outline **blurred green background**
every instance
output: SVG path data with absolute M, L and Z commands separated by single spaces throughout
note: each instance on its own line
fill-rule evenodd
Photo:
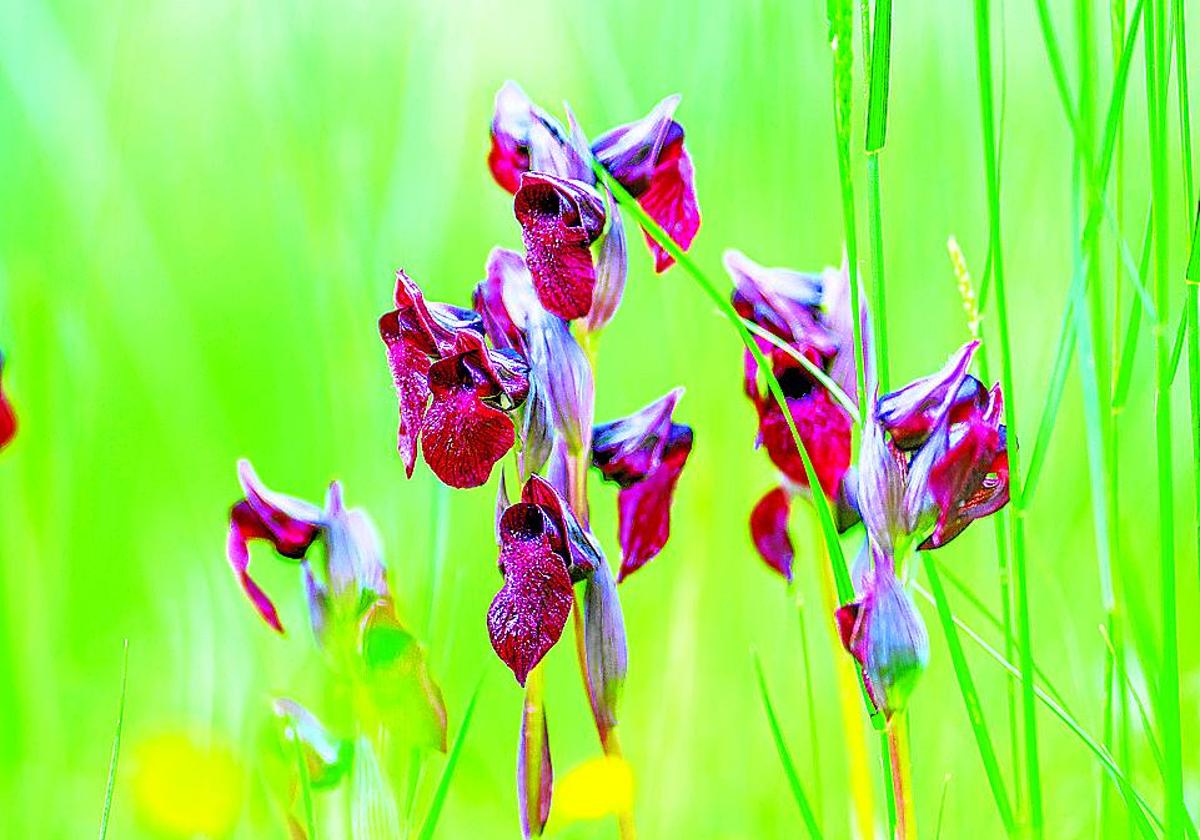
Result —
M 425 640 L 456 731 L 470 690 L 486 674 L 476 719 L 441 824 L 439 837 L 516 837 L 513 769 L 521 691 L 490 650 L 483 615 L 499 583 L 491 537 L 493 489 L 446 493 L 422 464 L 408 481 L 395 450 L 396 404 L 374 320 L 389 306 L 394 268 L 404 266 L 433 298 L 465 304 L 492 245 L 520 247 L 510 199 L 492 182 L 484 162 L 493 93 L 509 77 L 552 110 L 567 100 L 592 136 L 678 91 L 704 218 L 693 254 L 719 280 L 721 251 L 736 246 L 763 263 L 817 269 L 839 261 L 843 239 L 835 162 L 823 2 L 503 3 L 124 0 L 12 0 L 0 4 L 0 344 L 22 431 L 0 461 L 0 835 L 45 838 L 88 837 L 98 826 L 120 685 L 122 639 L 130 640 L 128 708 L 110 837 L 157 837 L 139 813 L 135 788 L 141 746 L 171 732 L 232 751 L 241 799 L 234 838 L 283 836 L 257 775 L 257 747 L 272 697 L 286 694 L 317 706 L 320 663 L 312 651 L 294 568 L 256 552 L 259 578 L 280 604 L 289 635 L 280 640 L 253 614 L 222 557 L 228 505 L 238 496 L 234 460 L 249 456 L 269 486 L 312 499 L 341 477 L 349 503 L 367 508 L 384 534 L 393 587 L 409 624 Z M 629 289 L 599 351 L 597 419 L 624 415 L 680 383 L 688 389 L 677 416 L 696 427 L 696 447 L 679 487 L 672 539 L 661 557 L 622 586 L 632 659 L 620 734 L 637 780 L 639 828 L 646 839 L 796 837 L 800 828 L 754 686 L 751 650 L 760 652 L 790 744 L 831 837 L 847 836 L 844 750 L 832 677 L 833 641 L 821 600 L 809 511 L 795 515 L 800 590 L 808 612 L 821 770 L 814 767 L 796 609 L 781 583 L 754 555 L 745 521 L 753 502 L 775 481 L 742 389 L 738 338 L 681 270 L 654 277 L 646 251 L 632 241 Z M 972 17 L 967 3 L 898 3 L 894 26 L 891 120 L 881 169 L 894 381 L 935 369 L 968 335 L 944 243 L 956 234 L 978 279 L 987 247 Z M 1071 142 L 1052 85 L 1030 3 L 997 8 L 997 61 L 1004 60 L 1003 203 L 1020 418 L 1027 452 L 1043 398 L 1072 260 Z M 1073 371 L 1040 491 L 1028 522 L 1035 653 L 1089 731 L 1100 734 L 1104 651 L 1077 374 Z M 1001 835 L 934 613 L 925 603 L 933 660 L 911 706 L 917 820 L 931 837 L 944 793 L 943 837 Z M 1157 597 L 1151 354 L 1143 343 L 1129 407 L 1121 417 L 1122 560 L 1147 605 Z M 1185 762 L 1192 805 L 1200 798 L 1197 584 L 1186 404 L 1179 391 L 1176 441 Z M 1060 724 L 1040 718 L 1050 837 L 1095 835 L 1097 764 Z M 597 752 L 568 638 L 548 659 L 548 701 L 555 764 L 560 773 Z M 1122 216 L 1136 252 L 1149 191 L 1140 49 L 1129 85 Z M 997 589 L 992 525 L 978 524 L 939 555 L 995 605 Z M 1004 679 L 997 666 L 967 648 L 1006 769 Z M 593 478 L 594 529 L 615 558 L 615 490 Z M 1133 779 L 1157 806 L 1159 780 L 1139 731 Z M 1104 97 L 1110 80 L 1106 3 L 1095 6 Z M 1173 247 L 1182 269 L 1188 222 L 1177 194 Z M 611 822 L 564 828 L 562 838 L 614 837 Z M 1170 179 L 1180 189 L 1175 129 Z M 963 616 L 998 637 L 958 598 Z M 1055 23 L 1070 34 L 1074 19 L 1064 8 Z M 429 760 L 422 797 L 442 764 Z

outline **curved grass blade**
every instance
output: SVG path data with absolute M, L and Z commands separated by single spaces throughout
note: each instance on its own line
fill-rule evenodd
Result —
M 306 840 L 317 840 L 317 834 L 315 812 L 308 766 L 304 756 L 300 737 L 292 737 L 300 785 L 307 833 Z
M 1112 398 L 1112 407 L 1115 412 L 1124 407 L 1132 381 L 1133 363 L 1135 359 L 1143 307 L 1140 296 L 1135 296 L 1133 300 L 1121 353 L 1119 370 Z M 1138 266 L 1139 275 L 1144 278 L 1149 270 L 1153 232 L 1152 210 L 1147 213 L 1141 254 Z
M 753 657 L 759 691 L 763 702 L 773 740 L 778 753 L 794 799 L 799 809 L 811 840 L 819 840 L 823 836 L 788 749 L 777 718 L 769 693 L 760 658 L 756 653 Z
M 1068 711 L 1039 686 L 1032 685 L 1035 697 L 1080 740 L 1118 784 L 1122 790 L 1128 790 L 1133 798 L 1127 803 L 1136 820 L 1143 837 L 1153 840 L 1156 836 L 1150 822 L 1162 829 L 1162 820 L 1132 785 L 1111 756 L 1095 739 L 1091 737 Z M 953 623 L 1005 670 L 1024 683 L 1021 671 L 958 617 L 953 617 Z M 915 591 L 936 607 L 936 599 L 920 585 L 914 585 Z
M 945 593 L 935 563 L 923 563 L 930 585 L 964 704 L 996 808 L 1009 836 L 1015 836 L 1016 828 L 1010 801 L 976 687 L 959 638 Z
M 418 840 L 432 840 L 442 810 L 472 721 L 476 704 L 483 682 L 482 676 L 474 688 L 466 707 L 461 725 L 448 754 L 447 759 L 430 805 L 418 836 Z
M 861 420 L 856 403 L 846 394 L 844 390 L 808 358 L 770 331 L 743 317 L 742 322 L 749 331 L 767 341 L 796 361 L 825 388 L 830 394 L 847 412 L 855 425 L 861 425 Z
M 118 713 L 106 785 L 105 795 L 99 830 L 99 840 L 105 840 L 109 822 L 118 766 L 125 711 L 127 691 L 129 643 L 127 638 L 124 645 L 121 685 L 118 708 Z

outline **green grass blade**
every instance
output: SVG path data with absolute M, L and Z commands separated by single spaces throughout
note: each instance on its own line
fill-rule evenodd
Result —
M 890 79 L 890 58 L 892 15 L 892 0 L 876 0 L 875 4 L 871 54 L 867 128 L 866 133 L 866 151 L 871 154 L 882 148 L 885 142 Z
M 801 781 L 781 730 L 769 693 L 760 658 L 755 653 L 754 663 L 759 691 L 765 710 L 774 743 L 784 769 L 792 795 L 799 809 L 810 838 L 817 840 L 823 836 Z
M 861 418 L 858 413 L 858 407 L 842 388 L 808 358 L 772 332 L 747 319 L 740 319 L 747 330 L 767 341 L 801 365 L 808 373 L 814 377 L 847 412 L 855 425 L 861 425 Z
M 482 676 L 476 684 L 464 712 L 463 719 L 458 732 L 447 756 L 446 762 L 418 836 L 418 840 L 432 840 L 446 800 L 455 771 L 472 722 L 475 708 L 483 683 Z
M 1169 381 L 1173 385 L 1177 374 L 1187 333 L 1188 321 L 1186 306 L 1180 315 L 1170 355 L 1169 368 Z
M 992 74 L 990 0 L 975 0 L 976 47 L 990 240 L 992 244 L 993 273 L 1001 362 L 1001 378 L 1005 398 L 1004 413 L 1008 433 L 1019 440 L 1014 382 L 1014 370 L 1003 262 L 1000 209 L 1000 175 L 997 154 Z M 1035 838 L 1042 837 L 1043 813 L 1033 675 L 1033 661 L 1024 532 L 1024 505 L 1021 478 L 1020 449 L 1012 446 L 1009 452 L 1010 481 L 1013 488 L 1009 521 L 1011 540 L 1013 584 L 1018 654 L 1022 674 L 1021 701 L 1024 742 L 1023 752 L 1031 834 Z
M 124 643 L 123 661 L 117 720 L 115 729 L 99 831 L 99 840 L 105 840 L 107 833 L 114 793 L 124 721 L 127 693 L 129 644 L 127 638 Z
M 1033 690 L 1036 698 L 1087 748 L 1122 789 L 1130 792 L 1133 800 L 1127 800 L 1127 804 L 1134 815 L 1143 837 L 1150 838 L 1157 837 L 1149 821 L 1160 827 L 1163 823 L 1144 798 L 1132 785 L 1109 753 L 1081 726 L 1073 715 L 1039 686 L 1034 685 Z M 1021 669 L 1015 666 L 968 625 L 957 617 L 953 617 L 954 624 L 1005 670 L 1024 684 Z M 936 598 L 917 584 L 914 589 L 924 598 L 936 607 Z
M 1133 300 L 1120 357 L 1119 370 L 1113 394 L 1112 406 L 1115 412 L 1124 407 L 1132 381 L 1133 369 L 1140 328 L 1142 309 L 1141 297 L 1135 296 Z M 1139 269 L 1141 276 L 1145 277 L 1149 269 L 1153 231 L 1152 226 L 1152 212 L 1147 212 Z
M 960 691 L 996 808 L 1009 836 L 1015 836 L 1016 828 L 1009 798 L 975 684 L 958 635 L 935 563 L 924 563 L 926 571 Z

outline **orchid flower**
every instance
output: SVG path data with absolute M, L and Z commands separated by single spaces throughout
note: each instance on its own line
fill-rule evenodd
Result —
M 851 416 L 795 356 L 800 356 L 832 378 L 852 399 L 856 393 L 853 339 L 846 266 L 814 274 L 761 266 L 740 252 L 729 250 L 725 255 L 725 266 L 735 284 L 732 302 L 739 315 L 777 338 L 789 351 L 759 335 L 754 338 L 783 389 L 789 411 L 812 462 L 821 489 L 835 502 L 839 526 L 843 531 L 857 521 L 851 466 Z M 783 411 L 760 381 L 757 363 L 749 349 L 745 352 L 744 391 L 754 404 L 759 420 L 758 440 L 784 479 L 757 503 L 749 519 L 753 542 L 766 564 L 790 581 L 794 551 L 787 528 L 792 497 L 810 490 L 810 480 Z M 865 307 L 860 300 L 860 318 L 865 318 Z
M 510 349 L 486 347 L 482 320 L 476 312 L 444 304 L 427 304 L 420 289 L 403 271 L 398 271 L 395 295 L 396 309 L 382 316 L 379 323 L 399 401 L 400 417 L 398 445 L 407 473 L 411 478 L 419 441 L 427 464 L 439 479 L 452 487 L 467 488 L 485 484 L 493 466 L 515 445 L 515 431 L 509 415 L 524 402 L 529 393 L 528 364 Z
M 672 117 L 680 98 L 668 97 L 640 120 L 613 128 L 590 145 L 571 115 L 569 132 L 530 100 L 515 83 L 507 82 L 497 94 L 491 129 L 490 168 L 498 184 L 515 195 L 515 213 L 521 225 L 529 266 L 544 308 L 566 320 L 586 317 L 589 331 L 601 329 L 615 310 L 624 286 L 626 255 L 623 226 L 610 194 L 598 189 L 592 162 L 601 163 L 683 250 L 689 249 L 700 224 L 692 164 L 683 142 L 683 129 Z M 666 270 L 674 261 L 648 233 L 646 237 L 658 273 Z
M 487 623 L 493 648 L 522 686 L 531 671 L 560 638 L 573 604 L 572 584 L 588 577 L 605 561 L 598 546 L 557 491 L 542 477 L 534 475 L 525 483 L 520 501 L 498 511 L 497 532 L 500 544 L 498 563 L 504 582 L 491 604 Z
M 665 396 L 627 417 L 596 427 L 593 436 L 593 463 L 606 479 L 620 485 L 618 502 L 620 542 L 622 549 L 622 561 L 618 578 L 619 582 L 654 558 L 666 543 L 670 529 L 670 508 L 679 477 L 690 454 L 693 442 L 693 432 L 689 426 L 673 422 L 672 415 L 684 389 L 676 388 Z
M 299 563 L 313 628 L 319 640 L 324 638 L 331 608 L 342 606 L 351 609 L 389 595 L 378 537 L 371 522 L 361 510 L 343 508 L 339 483 L 331 483 L 324 507 L 268 490 L 260 480 L 249 462 L 242 459 L 238 465 L 238 476 L 245 496 L 231 508 L 226 554 L 240 584 L 261 617 L 276 631 L 282 633 L 283 627 L 274 603 L 249 574 L 249 542 L 260 539 L 269 542 L 280 556 Z M 315 575 L 307 555 L 316 542 L 324 543 L 324 575 Z
M 989 390 L 967 372 L 978 342 L 973 340 L 958 350 L 940 371 L 917 380 L 878 399 L 863 433 L 856 497 L 870 546 L 869 565 L 855 569 L 854 577 L 859 599 L 838 609 L 837 618 L 845 647 L 859 663 L 872 703 L 888 717 L 902 709 L 928 659 L 928 639 L 924 624 L 901 580 L 903 564 L 914 543 L 920 551 L 944 546 L 975 520 L 999 510 L 1008 500 L 1008 464 L 1001 392 L 998 384 Z

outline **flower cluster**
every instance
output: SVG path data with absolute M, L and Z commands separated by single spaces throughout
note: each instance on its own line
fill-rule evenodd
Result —
M 493 650 L 527 689 L 517 776 L 524 833 L 540 834 L 550 800 L 549 739 L 531 674 L 561 636 L 577 600 L 574 585 L 583 583 L 583 667 L 597 731 L 606 749 L 627 667 L 626 634 L 616 584 L 657 556 L 668 539 L 671 501 L 692 446 L 692 429 L 672 420 L 682 389 L 675 390 L 628 417 L 596 425 L 593 363 L 581 340 L 603 329 L 618 309 L 628 273 L 626 238 L 616 201 L 597 176 L 602 167 L 685 250 L 700 225 L 691 165 L 674 112 L 679 98 L 667 98 L 643 119 L 614 128 L 590 144 L 570 113 L 566 129 L 510 81 L 497 93 L 488 164 L 498 184 L 512 194 L 524 254 L 498 247 L 489 254 L 484 279 L 474 287 L 471 309 L 428 301 L 405 272 L 397 272 L 395 307 L 378 322 L 399 400 L 399 450 L 410 477 L 419 451 L 435 475 L 447 485 L 464 489 L 486 484 L 496 464 L 513 450 L 521 483 L 519 498 L 510 503 L 502 470 L 495 525 L 502 584 L 486 615 Z M 590 465 L 618 486 L 620 570 L 615 578 L 590 527 L 586 483 Z M 668 268 L 673 260 L 648 236 L 657 272 Z
M 740 317 L 759 328 L 754 337 L 780 385 L 800 437 L 812 461 L 820 487 L 836 504 L 840 529 L 849 528 L 857 519 L 851 458 L 851 415 L 812 371 L 822 372 L 852 403 L 857 397 L 853 337 L 853 318 L 847 268 L 827 268 L 820 275 L 762 266 L 736 250 L 725 254 L 725 267 L 734 281 L 733 304 Z M 797 494 L 809 492 L 810 480 L 781 406 L 762 384 L 757 362 L 748 348 L 745 352 L 744 390 L 756 409 L 758 420 L 758 441 L 781 474 L 781 485 L 769 491 L 757 504 L 749 517 L 753 541 L 764 561 L 790 581 L 795 553 L 787 530 L 791 501 Z M 864 339 L 868 341 L 865 304 L 860 301 L 860 315 Z M 762 332 L 769 333 L 776 341 L 763 337 Z
M 870 549 L 865 550 L 854 573 L 858 599 L 838 609 L 837 620 L 844 645 L 860 665 L 872 704 L 887 716 L 902 708 L 928 659 L 928 638 L 922 619 L 903 584 L 904 562 L 911 549 L 928 550 L 944 546 L 975 520 L 995 512 L 1007 503 L 1009 495 L 1007 446 L 1000 386 L 989 389 L 967 371 L 979 342 L 969 342 L 953 355 L 943 369 L 878 399 L 864 429 L 858 471 L 857 498 Z

